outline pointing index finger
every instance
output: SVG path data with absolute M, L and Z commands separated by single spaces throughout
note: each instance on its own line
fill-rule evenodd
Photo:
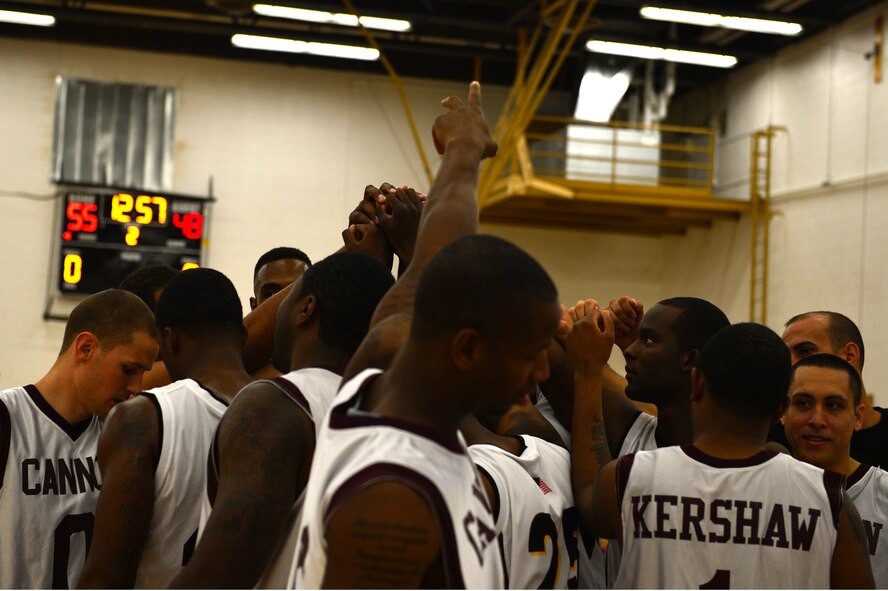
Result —
M 480 83 L 476 81 L 472 81 L 470 85 L 468 97 L 468 105 L 471 107 L 481 107 L 481 94 Z

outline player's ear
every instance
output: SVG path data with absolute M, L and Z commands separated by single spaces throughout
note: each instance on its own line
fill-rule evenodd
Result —
M 78 334 L 75 338 L 71 346 L 74 352 L 75 359 L 79 361 L 87 361 L 95 354 L 100 345 L 97 338 L 93 333 L 84 331 Z
M 690 398 L 692 402 L 699 402 L 703 396 L 705 388 L 705 380 L 702 372 L 696 367 L 690 367 L 692 389 Z
M 180 343 L 177 331 L 171 327 L 164 327 L 162 337 L 163 342 L 160 348 L 161 351 L 166 351 L 172 354 L 177 354 L 180 344 Z
M 790 399 L 789 396 L 786 396 L 775 413 L 772 418 L 772 424 L 776 424 L 778 423 L 783 424 L 783 419 L 786 412 L 788 408 Z
M 296 325 L 303 325 L 315 318 L 318 312 L 318 303 L 316 297 L 313 295 L 308 295 L 297 302 L 295 306 L 295 312 L 293 316 L 293 323 Z
M 697 367 L 699 360 L 700 352 L 697 348 L 692 350 L 682 353 L 681 360 L 681 369 L 682 373 L 688 372 Z
M 840 349 L 839 354 L 842 358 L 855 368 L 859 368 L 860 354 L 860 350 L 857 344 L 849 341 Z
M 855 409 L 855 413 L 854 431 L 858 431 L 862 429 L 863 425 L 863 420 L 865 411 L 865 407 L 863 403 L 860 403 Z
M 458 370 L 469 371 L 477 367 L 484 352 L 484 344 L 479 334 L 476 330 L 469 328 L 464 328 L 457 333 L 451 341 L 451 358 L 453 363 Z

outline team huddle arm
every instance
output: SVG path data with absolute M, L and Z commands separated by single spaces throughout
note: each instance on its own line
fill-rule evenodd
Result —
M 433 137 L 437 151 L 444 156 L 422 211 L 414 252 L 408 269 L 381 301 L 371 322 L 372 327 L 391 315 L 412 312 L 416 288 L 423 271 L 433 257 L 444 247 L 458 239 L 476 233 L 478 224 L 477 186 L 481 159 L 495 155 L 497 147 L 489 135 L 489 130 L 481 108 L 480 84 L 473 82 L 469 88 L 468 105 L 464 106 L 458 97 L 448 97 L 441 103 L 449 112 L 438 117 L 433 125 Z
M 567 447 L 556 429 L 534 404 L 519 404 L 513 405 L 500 419 L 497 425 L 496 432 L 501 435 L 509 436 L 530 435 L 536 437 L 563 448 Z
M 567 350 L 574 368 L 574 379 L 575 387 L 572 432 L 571 459 L 571 476 L 575 502 L 585 523 L 591 520 L 596 512 L 593 505 L 595 480 L 611 458 L 605 433 L 605 426 L 602 408 L 602 372 L 613 345 L 614 331 L 612 314 L 608 311 L 601 312 L 595 300 L 585 300 L 568 310 L 573 320 L 573 326 L 567 337 Z
M 392 481 L 385 481 L 366 487 L 345 500 L 329 517 L 325 531 L 328 554 L 325 574 L 322 587 L 359 589 L 382 588 L 394 589 L 443 588 L 444 583 L 441 570 L 439 528 L 431 508 L 421 495 L 408 485 Z
M 283 300 L 290 292 L 292 288 L 292 283 L 285 288 L 266 300 L 243 319 L 247 335 L 243 351 L 244 365 L 248 373 L 252 373 L 267 365 L 272 356 L 273 342 L 273 337 L 275 329 L 277 312 Z
M 108 416 L 99 441 L 98 456 L 102 473 L 102 487 L 96 510 L 92 543 L 78 584 L 78 588 L 133 588 L 153 513 L 154 497 L 155 467 L 159 452 L 159 428 L 157 412 L 153 402 L 143 394 L 134 399 L 118 404 Z
M 838 533 L 832 558 L 831 567 L 830 587 L 834 589 L 874 589 L 875 585 L 870 561 L 867 549 L 868 545 L 865 529 L 857 510 L 847 493 L 843 493 L 843 500 L 837 527 Z
M 540 390 L 551 406 L 558 420 L 567 430 L 571 430 L 573 410 L 574 382 L 574 370 L 570 363 L 564 343 L 565 334 L 562 339 L 557 336 L 547 351 L 550 373 L 549 379 L 539 384 Z
M 641 414 L 641 410 L 625 395 L 626 380 L 617 374 L 606 364 L 602 373 L 602 407 L 604 416 L 606 420 L 605 427 L 608 444 L 612 455 L 618 455 L 624 438 L 627 432 L 637 418 Z
M 226 412 L 220 424 L 217 437 L 219 464 L 219 481 L 213 509 L 194 554 L 188 564 L 171 583 L 171 588 L 253 588 L 262 575 L 277 545 L 287 532 L 288 516 L 298 495 L 297 482 L 304 481 L 314 447 L 313 424 L 306 414 L 276 387 L 268 383 L 254 382 L 240 393 Z

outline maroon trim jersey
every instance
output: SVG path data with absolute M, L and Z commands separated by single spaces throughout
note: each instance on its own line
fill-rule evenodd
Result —
M 93 532 L 94 514 L 101 486 L 97 460 L 97 449 L 102 420 L 95 416 L 72 426 L 52 408 L 34 385 L 8 389 L 0 392 L 0 528 L 0 588 L 73 588 L 79 579 Z
M 156 407 L 160 432 L 161 445 L 155 475 L 153 514 L 137 573 L 135 588 L 165 588 L 190 558 L 196 545 L 203 492 L 206 488 L 207 474 L 205 459 L 208 454 L 216 428 L 228 406 L 226 402 L 192 379 L 184 379 L 143 393 Z
M 765 451 L 744 460 L 724 460 L 709 456 L 690 444 L 627 455 L 617 461 L 617 495 L 621 510 L 623 530 L 622 561 L 616 588 L 829 588 L 830 570 L 842 500 L 844 477 L 795 460 L 788 455 Z
M 863 522 L 867 543 L 867 547 L 877 589 L 888 589 L 888 533 L 884 530 L 888 522 L 888 472 L 882 469 L 861 464 L 856 472 L 847 478 L 847 493 L 857 509 Z
M 470 445 L 469 454 L 478 467 L 488 474 L 496 492 L 499 507 L 495 522 L 495 532 L 501 540 L 508 589 L 576 589 L 579 552 L 579 516 L 573 500 L 570 472 L 570 456 L 566 449 L 535 437 L 525 435 L 520 437 L 524 445 L 519 455 L 514 455 L 496 446 L 485 444 Z
M 349 497 L 374 484 L 393 481 L 411 487 L 425 499 L 432 510 L 439 528 L 445 586 L 449 588 L 503 588 L 502 566 L 490 507 L 480 477 L 460 435 L 455 431 L 451 437 L 445 437 L 429 429 L 403 421 L 360 411 L 360 401 L 372 381 L 381 375 L 381 371 L 370 369 L 361 373 L 343 386 L 336 398 L 320 430 L 302 511 L 300 532 L 290 583 L 297 588 L 321 588 L 327 565 L 325 526 L 333 514 Z

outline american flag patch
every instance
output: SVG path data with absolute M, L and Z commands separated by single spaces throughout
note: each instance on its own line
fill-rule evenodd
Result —
M 534 480 L 542 491 L 544 495 L 552 492 L 551 488 L 547 484 L 542 478 L 536 477 L 535 476 Z

